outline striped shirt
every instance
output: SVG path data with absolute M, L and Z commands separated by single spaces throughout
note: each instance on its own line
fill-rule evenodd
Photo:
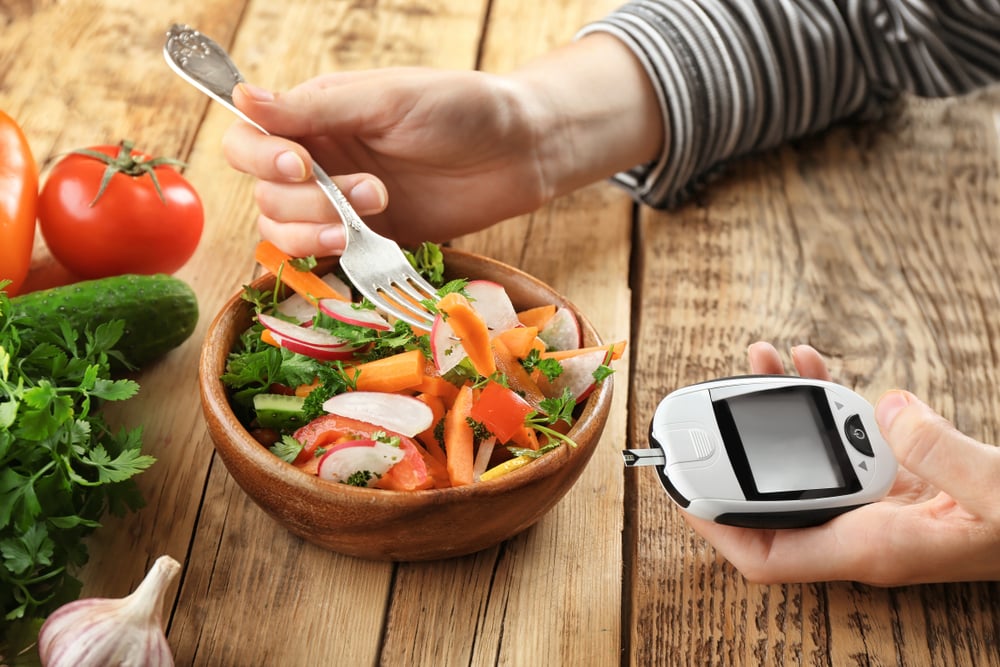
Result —
M 1000 0 L 634 0 L 580 31 L 580 36 L 599 30 L 619 37 L 642 62 L 656 90 L 664 121 L 665 151 L 656 161 L 616 175 L 613 180 L 630 190 L 635 198 L 653 207 L 672 207 L 687 197 L 700 181 L 728 160 L 822 130 L 838 120 L 875 118 L 889 102 L 904 92 L 926 97 L 955 96 L 1000 79 Z

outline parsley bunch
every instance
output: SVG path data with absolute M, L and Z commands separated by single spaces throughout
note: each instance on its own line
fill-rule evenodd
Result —
M 138 392 L 137 382 L 111 378 L 109 360 L 121 358 L 113 349 L 125 330 L 121 320 L 99 324 L 92 330 L 76 331 L 63 321 L 57 328 L 43 326 L 29 317 L 13 317 L 10 301 L 0 285 L 0 603 L 3 627 L 18 619 L 40 618 L 79 595 L 80 583 L 72 573 L 89 559 L 84 538 L 95 530 L 106 510 L 118 515 L 142 506 L 142 499 L 131 478 L 156 460 L 141 453 L 141 429 L 114 433 L 98 411 L 103 402 L 125 400 Z

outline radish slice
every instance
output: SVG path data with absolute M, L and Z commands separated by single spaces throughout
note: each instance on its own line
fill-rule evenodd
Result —
M 391 468 L 404 457 L 404 452 L 398 447 L 382 442 L 369 439 L 344 442 L 332 447 L 324 453 L 318 464 L 317 474 L 319 478 L 340 483 L 346 482 L 356 473 L 367 473 L 366 486 L 372 486 Z
M 317 307 L 300 295 L 295 294 L 282 301 L 277 304 L 276 309 L 279 313 L 292 318 L 301 323 L 309 322 L 313 319 L 317 312 Z
M 478 481 L 483 472 L 487 469 L 498 438 L 491 436 L 482 441 L 479 445 L 474 462 L 473 471 L 474 480 Z
M 351 287 L 336 275 L 333 273 L 327 273 L 320 278 L 331 287 L 348 302 L 352 301 L 352 292 Z
M 431 351 L 435 366 L 439 373 L 443 375 L 459 364 L 467 355 L 461 341 L 456 337 L 452 328 L 439 313 L 431 327 L 430 339 Z
M 582 347 L 582 331 L 575 315 L 570 309 L 560 306 L 544 328 L 540 330 L 538 336 L 546 345 L 549 350 L 572 350 Z
M 406 395 L 381 392 L 352 391 L 336 395 L 324 402 L 323 409 L 329 413 L 379 426 L 393 433 L 413 437 L 433 426 L 433 413 L 430 407 L 422 401 Z
M 597 384 L 593 374 L 601 365 L 605 364 L 608 356 L 608 350 L 600 349 L 559 360 L 564 372 L 551 381 L 542 375 L 539 379 L 538 385 L 547 398 L 552 398 L 561 396 L 566 388 L 570 389 L 571 394 L 577 402 L 588 396 Z
M 348 360 L 353 358 L 356 349 L 352 346 L 340 346 L 334 347 L 318 346 L 293 339 L 286 338 L 280 334 L 271 331 L 272 338 L 280 346 L 290 351 L 323 361 Z
M 318 305 L 320 310 L 325 314 L 337 320 L 351 325 L 365 327 L 381 331 L 388 331 L 391 327 L 388 321 L 373 309 L 357 308 L 350 302 L 328 298 L 319 300 Z
M 520 326 L 516 311 L 504 287 L 497 283 L 486 280 L 474 280 L 467 283 L 465 290 L 472 302 L 472 306 L 483 319 L 492 333 L 496 333 Z
M 260 323 L 274 334 L 280 335 L 283 339 L 306 344 L 313 347 L 330 348 L 349 348 L 349 342 L 317 328 L 307 328 L 261 312 L 257 318 Z

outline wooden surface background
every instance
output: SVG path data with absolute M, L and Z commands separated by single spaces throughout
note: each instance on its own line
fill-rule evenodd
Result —
M 834 376 L 872 400 L 893 386 L 908 387 L 977 439 L 997 443 L 1000 424 L 1000 259 L 1000 91 L 993 89 L 958 100 L 905 103 L 899 115 L 879 125 L 839 129 L 736 164 L 697 201 L 671 213 L 636 209 L 624 193 L 604 182 L 453 244 L 518 266 L 554 286 L 582 308 L 607 339 L 629 338 L 631 355 L 617 366 L 615 405 L 601 445 L 575 489 L 535 527 L 497 547 L 466 558 L 419 564 L 366 562 L 322 551 L 281 530 L 244 496 L 215 457 L 200 412 L 195 379 L 201 337 L 220 305 L 256 273 L 251 253 L 257 238 L 251 181 L 225 164 L 219 141 L 232 116 L 177 78 L 161 60 L 164 32 L 175 21 L 193 25 L 227 47 L 252 83 L 280 90 L 323 71 L 406 65 L 505 71 L 571 38 L 578 27 L 617 6 L 614 0 L 284 0 L 212 0 L 138 3 L 121 0 L 0 0 L 0 107 L 21 122 L 44 173 L 58 155 L 77 147 L 129 138 L 147 152 L 180 157 L 204 201 L 208 223 L 197 255 L 178 275 L 197 290 L 203 316 L 192 340 L 140 376 L 141 394 L 113 415 L 125 425 L 144 424 L 147 449 L 160 461 L 138 479 L 148 507 L 124 520 L 109 520 L 92 541 L 84 595 L 118 597 L 132 590 L 158 555 L 171 554 L 185 565 L 168 610 L 168 637 L 178 665 L 761 665 L 1000 665 L 1000 584 L 982 583 L 882 589 L 846 583 L 781 586 L 750 585 L 689 529 L 650 474 L 622 469 L 620 449 L 645 444 L 650 414 L 661 397 L 681 384 L 745 371 L 745 348 L 760 338 L 782 348 L 808 341 L 828 356 Z M 33 285 L 65 280 L 38 242 Z

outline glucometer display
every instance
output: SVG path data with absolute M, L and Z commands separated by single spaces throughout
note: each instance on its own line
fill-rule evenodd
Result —
M 854 492 L 859 486 L 849 461 L 844 457 L 839 435 L 822 389 L 817 387 L 795 387 L 756 392 L 713 401 L 722 436 L 741 485 L 748 498 L 785 496 L 803 498 L 820 491 L 826 496 Z

